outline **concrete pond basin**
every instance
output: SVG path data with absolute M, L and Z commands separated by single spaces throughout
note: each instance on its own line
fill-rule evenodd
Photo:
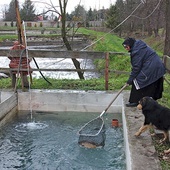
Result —
M 117 92 L 101 91 L 92 91 L 70 90 L 29 90 L 29 92 L 22 92 L 18 91 L 17 93 L 11 92 L 5 92 L 1 91 L 1 103 L 0 105 L 1 109 L 0 113 L 1 127 L 10 122 L 15 116 L 17 111 L 23 111 L 46 112 L 53 112 L 58 111 L 65 112 L 69 111 L 80 112 L 95 112 L 100 114 L 108 105 L 112 99 L 116 96 Z M 161 170 L 160 163 L 157 154 L 153 145 L 151 137 L 149 132 L 143 133 L 141 137 L 137 138 L 134 135 L 137 130 L 141 126 L 143 119 L 141 112 L 136 109 L 138 108 L 128 108 L 124 106 L 128 99 L 129 91 L 123 91 L 117 98 L 110 107 L 107 112 L 108 114 L 113 113 L 120 113 L 122 120 L 121 120 L 123 132 L 124 141 L 124 145 L 126 160 L 126 170 Z

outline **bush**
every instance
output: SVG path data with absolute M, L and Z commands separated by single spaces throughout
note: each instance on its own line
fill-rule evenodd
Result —
M 13 21 L 11 21 L 11 27 L 15 26 L 14 25 Z
M 40 23 L 40 27 L 43 27 L 43 25 L 41 21 Z

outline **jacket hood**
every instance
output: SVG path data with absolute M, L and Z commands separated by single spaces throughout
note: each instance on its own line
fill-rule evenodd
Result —
M 144 42 L 140 40 L 136 40 L 134 44 L 134 45 L 130 51 L 133 55 L 134 54 L 138 51 L 140 50 L 148 47 L 148 45 Z

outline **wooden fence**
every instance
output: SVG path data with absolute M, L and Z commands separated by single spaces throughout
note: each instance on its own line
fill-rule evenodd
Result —
M 127 55 L 127 53 L 109 52 L 103 52 L 85 51 L 60 51 L 52 49 L 29 49 L 27 50 L 29 58 L 66 58 L 64 59 L 68 58 L 73 59 L 71 58 L 82 59 L 89 59 L 93 60 L 98 59 L 103 59 L 105 63 L 104 75 L 105 77 L 105 89 L 108 90 L 109 74 L 110 70 L 109 69 L 109 56 L 110 54 L 115 55 Z M 86 72 L 98 72 L 100 71 L 95 68 L 93 69 L 72 69 L 64 68 L 60 69 L 56 68 L 33 68 L 30 70 L 35 71 L 56 71 L 63 72 L 79 72 L 77 71 Z M 20 54 L 24 52 L 21 50 L 13 50 L 2 48 L 0 50 L 0 57 L 9 56 L 9 51 L 10 53 L 10 55 L 14 57 L 19 57 L 22 55 Z M 14 69 L 8 68 L 0 68 L 1 73 L 2 72 L 7 71 L 17 71 L 18 69 L 19 68 Z M 20 69 L 20 71 L 29 71 L 26 69 Z M 25 54 L 21 54 L 23 55 L 25 55 Z

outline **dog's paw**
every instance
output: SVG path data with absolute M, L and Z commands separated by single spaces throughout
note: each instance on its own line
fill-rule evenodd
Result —
M 141 133 L 140 132 L 136 132 L 135 135 L 136 136 L 140 136 Z
M 166 141 L 166 138 L 164 138 L 160 140 L 159 143 L 160 144 L 161 144 Z
M 151 136 L 156 136 L 156 133 L 151 133 Z

